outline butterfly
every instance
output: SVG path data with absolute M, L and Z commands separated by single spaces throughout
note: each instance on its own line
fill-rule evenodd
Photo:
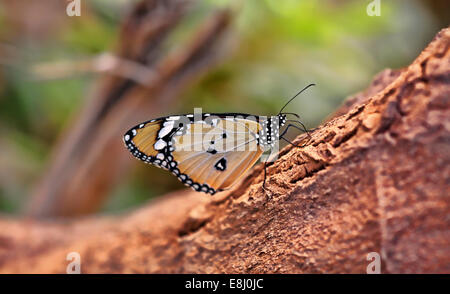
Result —
M 289 103 L 313 84 L 309 84 L 288 101 L 275 116 L 264 117 L 241 113 L 199 113 L 169 116 L 157 118 L 141 123 L 127 131 L 123 137 L 125 145 L 133 156 L 145 162 L 170 171 L 174 175 L 183 183 L 197 191 L 213 195 L 217 192 L 229 189 L 235 183 L 251 168 L 266 151 L 272 151 L 280 138 L 297 147 L 303 147 L 295 145 L 288 140 L 284 136 L 290 127 L 303 131 L 308 132 L 296 113 L 282 112 Z M 287 115 L 294 115 L 298 120 L 287 119 Z M 266 164 L 264 170 L 264 189 L 266 177 Z M 300 123 L 301 128 L 294 123 Z M 286 125 L 283 131 L 280 129 Z

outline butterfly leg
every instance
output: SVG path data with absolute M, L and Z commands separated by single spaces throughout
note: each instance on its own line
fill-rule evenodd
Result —
M 303 132 L 305 132 L 307 133 L 309 137 L 311 137 L 310 132 L 315 130 L 318 128 L 314 129 L 308 130 L 303 123 L 299 120 L 287 120 L 288 122 L 299 123 L 302 127 L 302 129 L 295 125 L 291 124 L 288 125 L 285 130 L 284 130 L 282 135 L 284 135 L 287 131 L 289 127 L 293 127 Z
M 281 137 L 286 134 L 290 127 L 292 127 L 304 132 L 307 132 L 307 130 L 304 130 L 300 128 L 299 127 L 292 124 L 288 124 L 290 125 L 287 125 L 286 130 L 285 128 L 281 134 L 280 133 L 280 137 Z
M 267 173 L 266 168 L 267 170 L 267 162 L 264 162 L 264 177 L 263 184 L 262 188 L 265 190 L 266 190 L 265 188 Z
M 294 144 L 290 141 L 283 137 L 279 137 L 290 144 L 295 147 L 300 148 L 304 147 L 308 144 L 306 143 L 302 145 L 298 145 Z
M 303 129 L 293 124 L 288 124 L 286 128 L 279 136 L 280 139 L 282 139 L 292 145 L 296 147 L 302 147 L 306 146 L 307 142 L 303 145 L 296 145 L 291 142 L 292 141 L 287 140 L 284 136 L 287 132 L 290 127 L 292 127 L 304 132 L 306 132 L 311 139 L 311 136 L 309 132 L 310 130 L 307 130 L 303 123 L 299 121 L 294 121 L 292 122 L 297 122 L 301 124 L 303 128 Z M 313 131 L 316 129 L 311 130 Z
M 264 179 L 262 187 L 263 191 L 266 192 L 267 200 L 270 200 L 272 198 L 272 194 L 270 190 L 269 189 L 265 187 L 266 182 L 266 178 L 267 174 L 266 172 L 267 162 L 264 162 Z
M 269 201 L 272 197 L 272 192 L 267 188 L 266 188 L 265 184 L 266 186 L 267 172 L 267 161 L 264 161 L 264 178 L 262 188 L 266 193 L 266 195 Z M 270 158 L 270 153 L 269 156 Z

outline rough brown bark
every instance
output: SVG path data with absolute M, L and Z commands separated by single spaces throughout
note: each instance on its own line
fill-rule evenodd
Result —
M 433 41 L 409 67 L 398 71 L 384 71 L 366 91 L 354 97 L 308 138 L 304 136 L 297 138 L 296 143 L 310 141 L 305 148 L 284 148 L 278 160 L 269 167 L 267 184 L 270 196 L 261 189 L 262 169 L 260 165 L 234 190 L 210 198 L 196 192 L 182 191 L 166 196 L 127 216 L 115 218 L 89 218 L 65 223 L 10 219 L 0 220 L 0 272 L 39 272 L 64 273 L 67 264 L 66 255 L 73 251 L 80 252 L 82 272 L 162 273 L 365 273 L 368 262 L 366 258 L 369 252 L 381 253 L 382 271 L 386 273 L 450 273 L 450 186 L 450 29 L 441 31 Z

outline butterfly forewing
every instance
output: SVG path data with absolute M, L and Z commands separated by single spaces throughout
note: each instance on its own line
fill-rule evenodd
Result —
M 140 127 L 133 129 L 135 130 L 135 134 L 132 141 L 137 148 L 137 150 L 143 154 L 148 157 L 154 157 L 159 153 L 154 148 L 154 144 L 156 140 L 158 133 L 161 127 L 161 120 L 145 124 Z

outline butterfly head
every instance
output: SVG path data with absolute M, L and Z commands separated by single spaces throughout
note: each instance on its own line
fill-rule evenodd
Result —
M 280 127 L 284 126 L 286 122 L 286 114 L 282 113 L 281 113 L 277 115 L 279 126 Z

